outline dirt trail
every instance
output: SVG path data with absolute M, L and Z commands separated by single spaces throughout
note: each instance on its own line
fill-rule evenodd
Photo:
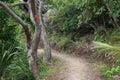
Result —
M 58 74 L 60 78 L 59 80 L 104 80 L 100 78 L 100 76 L 99 72 L 94 71 L 92 66 L 94 65 L 85 59 L 85 58 L 73 56 L 65 54 L 62 54 L 58 52 L 54 51 L 52 51 L 52 55 L 57 57 L 61 59 L 59 60 L 62 60 L 62 63 L 64 67 L 64 69 L 59 73 Z M 40 49 L 39 51 L 41 51 Z

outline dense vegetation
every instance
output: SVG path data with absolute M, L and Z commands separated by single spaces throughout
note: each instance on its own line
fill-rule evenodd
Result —
M 102 60 L 109 65 L 105 67 L 104 66 L 103 73 L 104 77 L 113 77 L 113 75 L 115 75 L 119 74 L 120 70 L 120 61 L 119 44 L 120 40 L 119 35 L 120 35 L 119 31 L 120 27 L 120 12 L 119 5 L 120 1 L 118 0 L 115 1 L 111 0 L 46 0 L 47 4 L 49 4 L 48 7 L 49 7 L 48 14 L 51 20 L 49 24 L 48 23 L 50 31 L 48 29 L 48 31 L 50 34 L 50 39 L 52 42 L 51 44 L 58 50 L 64 50 L 66 51 L 80 53 L 85 55 L 86 53 L 91 55 L 98 59 Z M 56 47 L 57 45 L 57 49 Z
M 22 28 L 17 22 L 17 21 L 12 18 L 12 16 L 10 16 L 1 6 L 0 8 L 0 16 L 1 14 L 0 19 L 0 80 L 35 80 L 30 70 L 29 71 L 29 66 L 27 58 L 27 56 L 26 52 L 27 52 L 24 44 L 25 44 L 24 34 L 24 30 Z M 29 23 L 31 27 L 30 30 L 34 30 L 31 24 L 30 20 L 27 13 L 26 15 L 23 9 L 22 11 L 23 7 L 23 6 L 21 7 L 10 7 L 11 11 L 12 10 L 24 20 L 24 21 Z M 43 78 L 49 74 L 48 72 L 49 68 L 45 65 L 42 62 L 42 58 L 38 61 L 40 61 L 39 65 L 39 69 L 41 73 L 42 71 L 40 78 Z M 17 1 L 20 1 L 18 0 L 2 0 L 3 2 L 7 4 L 11 4 Z
M 8 80 L 21 80 L 25 79 L 26 80 L 31 80 L 32 78 L 31 72 L 30 72 L 28 68 L 28 64 L 25 52 L 25 48 L 23 47 L 23 43 L 21 37 L 22 39 L 22 29 L 19 27 L 17 26 L 21 26 L 17 24 L 10 16 L 5 10 L 0 7 L 0 16 L 1 14 L 0 21 L 0 77 L 3 77 L 3 79 Z M 17 11 L 17 9 L 13 8 L 14 11 Z M 22 77 L 23 79 L 21 79 Z M 11 0 L 13 2 L 14 0 L 13 1 Z
M 101 60 L 107 64 L 108 65 L 103 68 L 102 67 L 103 76 L 107 78 L 111 78 L 115 75 L 119 75 L 120 73 L 120 36 L 120 8 L 120 1 L 118 0 L 45 0 L 46 2 L 43 13 L 47 14 L 50 20 L 49 22 L 45 24 L 46 26 L 47 34 L 48 32 L 50 42 L 53 48 L 59 51 L 63 50 L 68 52 L 70 53 L 74 52 L 77 54 L 86 55 L 86 54 Z M 29 67 L 27 60 L 27 56 L 25 46 L 23 43 L 24 41 L 23 30 L 20 26 L 8 13 L 4 11 L 4 9 L 0 7 L 0 76 L 1 80 L 2 78 L 6 80 L 34 80 L 34 78 L 28 67 Z M 32 26 L 29 18 L 27 14 L 19 7 L 15 8 L 10 8 L 18 15 L 24 19 L 24 21 L 29 23 L 30 26 Z M 49 72 L 49 67 L 42 63 L 41 56 L 40 58 L 39 69 L 40 73 L 41 71 L 40 78 L 44 78 L 49 75 L 48 70 Z M 12 3 L 20 0 L 0 0 L 8 3 Z M 32 33 L 34 29 L 33 27 L 32 27 L 31 28 Z M 53 57 L 53 62 L 55 61 Z

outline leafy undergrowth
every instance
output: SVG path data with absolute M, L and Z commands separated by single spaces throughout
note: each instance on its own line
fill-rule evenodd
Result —
M 50 78 L 48 77 L 53 77 L 57 74 L 59 70 L 58 71 L 57 64 L 61 61 L 59 59 L 53 56 L 50 64 L 48 65 L 44 64 L 42 61 L 43 54 L 40 54 L 39 56 L 38 65 L 40 73 L 40 78 L 44 80 L 45 79 Z
M 32 75 L 31 71 L 29 70 L 29 66 L 28 61 L 26 57 L 27 57 L 27 55 L 24 50 L 25 49 L 21 49 L 22 52 L 19 52 L 15 55 L 13 60 L 11 64 L 9 65 L 4 74 L 5 74 L 4 77 L 5 80 L 35 80 L 33 76 Z M 57 72 L 58 71 L 56 67 L 57 63 L 61 61 L 57 58 L 56 57 L 52 57 L 51 64 L 50 65 L 46 65 L 43 63 L 42 62 L 42 56 L 44 55 L 40 55 L 39 58 L 38 62 L 38 66 L 40 74 L 40 78 L 42 79 L 46 79 L 48 77 L 54 76 Z
M 24 49 L 21 49 L 21 52 L 18 52 L 17 55 L 15 55 L 13 60 L 11 64 L 10 64 L 6 70 L 4 77 L 5 80 L 34 80 L 34 76 L 33 78 L 31 71 L 29 70 L 29 66 L 26 56 L 27 58 L 27 54 L 26 54 Z
M 106 79 L 106 80 L 111 78 L 115 79 L 115 80 L 120 78 L 118 74 L 119 74 L 120 70 L 120 66 L 118 64 L 116 65 L 110 66 L 106 66 L 102 68 L 103 75 Z M 114 77 L 117 76 L 118 76 L 118 78 Z
M 113 78 L 114 79 L 115 77 L 115 80 L 118 79 L 120 79 L 120 76 L 117 74 L 120 74 L 120 53 L 119 46 L 111 45 L 107 43 L 97 42 L 93 42 L 93 46 L 94 44 L 93 49 L 95 50 L 100 53 L 99 54 L 98 56 L 102 57 L 100 58 L 104 60 L 103 61 L 107 62 L 107 67 L 106 65 L 103 69 L 102 67 L 103 71 L 102 69 L 103 75 L 106 79 Z
M 97 59 L 104 62 L 107 65 L 101 68 L 101 70 L 103 75 L 106 79 L 106 80 L 110 78 L 115 79 L 113 78 L 117 79 L 116 76 L 120 78 L 119 73 L 120 75 L 120 49 L 119 51 L 120 45 L 120 36 L 119 38 L 120 32 L 118 30 L 114 29 L 110 29 L 106 30 L 102 29 L 99 29 L 95 31 L 94 34 L 90 34 L 83 37 L 78 37 L 76 38 L 78 39 L 73 41 L 70 35 L 64 36 L 66 35 L 60 36 L 60 34 L 56 33 L 51 34 L 49 39 L 50 39 L 52 47 L 57 50 L 60 51 L 64 51 L 68 53 L 73 53 L 81 55 L 82 53 L 82 55 L 86 55 L 86 54 L 92 57 L 93 58 Z

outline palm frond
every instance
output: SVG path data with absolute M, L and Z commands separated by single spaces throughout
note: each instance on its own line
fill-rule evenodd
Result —
M 2 51 L 1 52 L 3 53 L 0 53 L 0 76 L 2 76 L 4 72 L 4 71 L 10 64 L 13 58 L 13 57 L 17 52 L 18 51 L 14 52 L 14 48 L 12 47 L 11 47 L 7 50 L 6 51 L 3 45 L 2 47 Z
M 92 49 L 98 49 L 102 51 L 111 50 L 119 52 L 118 51 L 120 52 L 120 51 L 119 47 L 107 44 L 108 43 L 97 42 L 99 41 L 93 41 L 93 45 Z

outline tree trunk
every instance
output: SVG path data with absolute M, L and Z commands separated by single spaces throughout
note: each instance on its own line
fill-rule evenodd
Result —
M 27 24 L 18 16 L 6 5 L 2 2 L 0 0 L 0 6 L 2 6 L 15 20 L 20 24 L 21 24 L 25 32 L 27 43 L 27 54 L 28 58 L 29 66 L 30 69 L 33 74 L 33 75 L 36 79 L 39 78 L 39 73 L 37 65 L 37 51 L 39 43 L 41 31 L 41 26 L 42 26 L 39 21 L 40 20 L 34 21 L 34 17 L 33 12 L 34 14 L 33 9 L 33 5 L 31 8 L 31 3 L 28 4 L 27 2 L 28 5 L 30 10 L 30 12 L 29 10 L 31 20 L 34 26 L 35 26 L 35 30 L 33 40 L 31 45 L 31 35 Z M 31 1 L 35 1 L 33 0 L 29 0 L 29 2 Z M 38 18 L 41 18 L 41 15 L 38 16 L 40 17 Z M 1 77 L 0 77 L 1 80 L 3 78 Z M 41 12 L 39 13 L 41 14 L 42 13 Z M 40 10 L 39 10 L 40 11 L 42 11 Z
M 39 78 L 39 73 L 37 65 L 37 51 L 39 43 L 40 38 L 40 34 L 42 34 L 43 34 L 42 37 L 43 42 L 44 46 L 45 53 L 44 57 L 44 61 L 46 62 L 50 62 L 51 55 L 51 51 L 48 40 L 47 39 L 46 33 L 44 27 L 42 17 L 43 1 L 45 0 L 41 0 L 37 1 L 40 3 L 33 3 L 31 2 L 36 0 L 27 0 L 30 2 L 28 3 L 27 3 L 29 10 L 30 18 L 32 22 L 35 27 L 35 30 L 33 40 L 31 44 L 31 35 L 27 24 L 18 16 L 6 5 L 1 1 L 0 2 L 0 6 L 4 8 L 18 23 L 22 25 L 22 26 L 25 31 L 25 33 L 27 41 L 27 54 L 28 58 L 29 66 L 30 69 L 33 74 L 33 75 L 36 79 Z M 34 20 L 35 15 L 39 16 L 38 17 L 38 19 L 36 20 Z M 36 6 L 38 5 L 34 6 L 32 5 L 36 5 L 34 4 L 39 4 L 39 7 Z M 42 33 L 41 32 L 41 27 L 42 29 Z M 0 78 L 1 80 L 1 76 Z
M 44 46 L 44 50 L 43 61 L 45 63 L 50 63 L 51 61 L 51 48 L 49 42 L 47 38 L 46 32 L 44 26 L 42 26 L 41 29 L 41 38 Z
M 47 64 L 51 62 L 51 50 L 47 37 L 46 30 L 45 30 L 43 18 L 42 13 L 44 2 L 44 0 L 39 0 L 40 2 L 40 6 L 39 13 L 40 17 L 39 20 L 40 18 L 41 30 L 41 37 L 44 47 L 44 52 L 43 59 L 43 63 L 46 63 Z
M 28 57 L 29 65 L 30 69 L 33 74 L 33 76 L 37 79 L 39 77 L 39 73 L 37 65 L 37 51 L 40 39 L 41 30 L 40 26 L 37 26 L 35 29 L 35 31 L 32 43 L 31 47 L 28 51 Z

